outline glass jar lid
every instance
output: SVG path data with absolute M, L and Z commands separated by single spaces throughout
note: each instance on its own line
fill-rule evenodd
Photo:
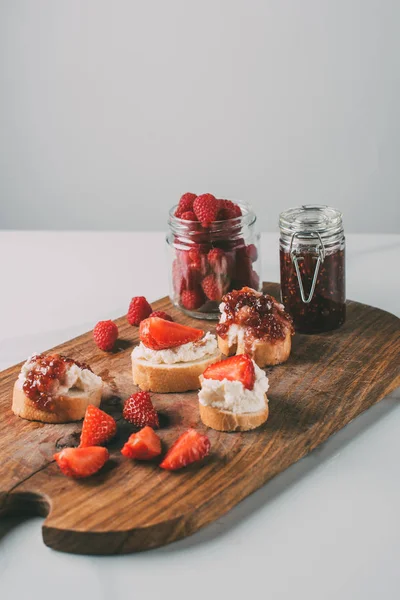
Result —
M 279 224 L 282 234 L 291 237 L 294 233 L 299 237 L 320 237 L 324 239 L 335 237 L 343 234 L 342 213 L 336 209 L 325 205 L 302 205 L 302 206 L 291 208 L 281 213 L 279 219 Z

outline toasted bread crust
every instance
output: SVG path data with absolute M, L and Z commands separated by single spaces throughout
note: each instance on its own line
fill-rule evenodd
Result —
M 207 426 L 219 431 L 231 432 L 240 431 L 248 431 L 260 426 L 268 419 L 269 411 L 268 403 L 266 399 L 266 405 L 264 410 L 254 413 L 235 413 L 224 411 L 208 405 L 206 406 L 199 402 L 199 411 L 202 422 Z
M 271 366 L 283 363 L 288 359 L 291 351 L 291 332 L 288 330 L 284 339 L 271 342 L 264 340 L 256 340 L 253 345 L 253 351 L 249 354 L 259 367 Z M 246 353 L 244 343 L 240 341 L 230 346 L 227 339 L 217 336 L 218 346 L 222 353 L 228 356 L 235 354 L 239 354 Z
M 210 364 L 221 360 L 221 353 L 218 351 L 212 355 L 204 359 L 185 363 L 177 363 L 169 365 L 163 364 L 153 364 L 148 361 L 132 357 L 132 369 L 133 381 L 137 385 L 144 391 L 151 391 L 161 393 L 182 392 L 199 389 L 200 387 L 199 377 Z
M 17 381 L 14 386 L 13 393 L 12 410 L 15 415 L 28 420 L 39 421 L 46 423 L 63 423 L 77 421 L 83 419 L 88 405 L 92 404 L 98 407 L 101 401 L 102 387 L 94 389 L 88 393 L 83 392 L 75 393 L 56 397 L 53 402 L 53 408 L 51 412 L 38 408 L 36 404 L 24 394 L 23 390 Z

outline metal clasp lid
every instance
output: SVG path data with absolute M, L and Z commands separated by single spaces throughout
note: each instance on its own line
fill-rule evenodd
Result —
M 317 232 L 311 232 L 299 231 L 294 233 L 291 238 L 290 249 L 290 253 L 291 259 L 295 267 L 296 272 L 299 284 L 299 286 L 302 302 L 306 304 L 310 303 L 315 290 L 316 283 L 320 266 L 324 261 L 326 253 L 324 244 L 319 233 Z M 315 268 L 311 287 L 308 298 L 305 298 L 304 288 L 298 263 L 299 260 L 304 260 L 304 256 L 297 256 L 296 252 L 293 248 L 293 242 L 296 237 L 308 238 L 317 237 L 319 240 L 319 245 L 315 249 L 318 253 L 318 258 L 314 257 L 317 260 Z

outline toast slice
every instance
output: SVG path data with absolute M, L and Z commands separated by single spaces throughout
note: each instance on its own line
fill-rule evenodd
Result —
M 92 389 L 85 391 L 72 388 L 67 394 L 57 396 L 53 399 L 51 411 L 44 410 L 38 407 L 36 403 L 26 396 L 18 379 L 14 386 L 13 393 L 12 410 L 15 415 L 28 420 L 39 421 L 46 423 L 63 423 L 77 421 L 83 419 L 88 405 L 91 404 L 97 407 L 100 405 L 102 394 L 102 386 L 93 387 Z
M 199 411 L 202 422 L 207 426 L 219 431 L 229 432 L 244 431 L 248 431 L 258 427 L 264 423 L 268 419 L 269 411 L 267 396 L 265 396 L 265 408 L 257 412 L 237 413 L 219 409 L 212 406 L 199 403 Z
M 84 418 L 87 406 L 91 404 L 97 407 L 100 405 L 103 388 L 103 383 L 100 377 L 93 373 L 88 365 L 58 354 L 35 354 L 30 357 L 21 368 L 21 372 L 14 386 L 12 404 L 12 410 L 16 416 L 29 420 L 40 421 L 46 423 L 63 423 L 80 420 Z
M 216 352 L 203 358 L 188 362 L 181 362 L 170 364 L 163 364 L 153 363 L 142 358 L 132 357 L 132 368 L 133 382 L 137 385 L 144 391 L 150 391 L 160 393 L 182 392 L 199 389 L 200 385 L 199 377 L 209 365 L 221 359 L 221 353 L 218 349 Z
M 250 350 L 245 345 L 243 336 L 238 335 L 236 339 L 230 343 L 229 339 L 217 336 L 219 350 L 225 355 L 228 356 L 245 353 L 249 354 L 260 368 L 277 365 L 283 363 L 289 358 L 291 350 L 291 339 L 292 335 L 289 329 L 284 338 L 272 341 L 261 339 L 255 339 Z

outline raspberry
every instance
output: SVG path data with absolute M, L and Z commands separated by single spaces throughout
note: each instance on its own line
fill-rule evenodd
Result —
M 204 302 L 204 296 L 201 288 L 197 287 L 196 289 L 192 290 L 186 290 L 182 291 L 181 296 L 181 302 L 182 306 L 188 310 L 195 310 L 201 307 Z
M 226 265 L 226 258 L 225 254 L 223 250 L 219 248 L 214 248 L 209 251 L 207 257 L 209 263 L 213 269 L 220 272 Z
M 202 287 L 205 294 L 209 300 L 216 301 L 220 300 L 222 296 L 222 286 L 219 278 L 212 274 L 204 278 L 202 282 Z
M 260 278 L 256 271 L 252 270 L 251 274 L 250 283 L 250 287 L 258 291 L 260 286 Z
M 200 270 L 190 264 L 185 270 L 183 274 L 183 290 L 193 290 L 197 287 L 201 280 L 202 275 Z
M 179 296 L 185 288 L 185 283 L 182 274 L 181 268 L 178 259 L 174 259 L 172 266 L 172 276 L 173 290 L 175 294 Z
M 258 257 L 258 253 L 257 248 L 254 244 L 251 244 L 246 247 L 246 253 L 252 262 L 254 262 L 256 261 Z
M 189 265 L 196 269 L 201 269 L 202 263 L 202 257 L 201 253 L 199 249 L 195 247 L 196 248 L 191 248 L 188 252 Z
M 147 302 L 146 298 L 142 296 L 133 297 L 130 303 L 127 316 L 128 322 L 132 325 L 138 326 L 143 319 L 147 318 L 151 314 L 152 310 L 151 305 Z
M 211 194 L 207 193 L 199 196 L 196 198 L 193 204 L 193 210 L 196 216 L 205 228 L 209 227 L 212 222 L 216 221 L 219 207 L 219 203 L 215 197 Z
M 239 206 L 233 202 L 229 200 L 219 200 L 219 205 L 218 220 L 225 220 L 235 218 L 242 216 L 242 212 Z
M 191 193 L 187 193 L 183 194 L 180 200 L 177 208 L 175 212 L 175 216 L 181 219 L 181 215 L 188 211 L 192 211 L 193 207 L 193 203 L 196 198 L 196 194 Z
M 106 321 L 102 321 L 98 322 L 94 328 L 93 333 L 93 337 L 96 344 L 101 350 L 106 351 L 111 351 L 118 337 L 118 328 L 116 324 L 110 320 Z
M 195 214 L 191 211 L 188 211 L 181 214 L 180 218 L 183 220 L 191 221 L 195 221 L 197 222 L 198 220 Z
M 128 397 L 123 408 L 123 418 L 127 421 L 138 427 L 142 427 L 149 426 L 153 428 L 159 428 L 159 422 L 157 413 L 152 403 L 151 398 L 148 392 L 140 391 Z
M 164 319 L 164 320 L 173 321 L 173 318 L 164 311 L 160 310 L 159 311 L 155 311 L 150 314 L 149 316 L 152 317 L 156 317 Z

